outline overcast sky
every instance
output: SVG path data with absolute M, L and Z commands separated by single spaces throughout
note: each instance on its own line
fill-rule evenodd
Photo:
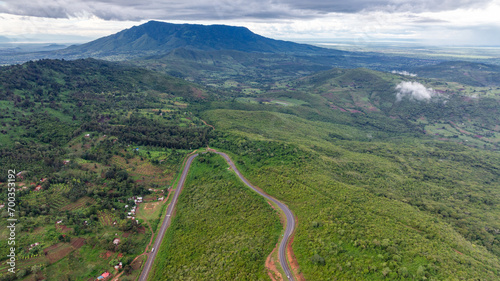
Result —
M 54 1 L 30 0 L 0 0 L 0 42 L 12 38 L 21 41 L 39 40 L 49 42 L 84 42 L 114 33 L 126 28 L 141 24 L 153 19 L 176 23 L 224 24 L 245 26 L 254 32 L 269 37 L 278 39 L 305 40 L 313 39 L 318 42 L 325 42 L 348 39 L 360 42 L 404 40 L 430 44 L 467 45 L 500 45 L 500 0 L 325 0 L 201 0 L 156 0 L 144 2 L 133 0 L 58 0 Z

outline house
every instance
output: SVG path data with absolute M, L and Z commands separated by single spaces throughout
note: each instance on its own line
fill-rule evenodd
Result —
M 86 134 L 85 137 L 90 137 L 90 134 Z
M 43 186 L 40 185 L 36 186 L 35 191 L 40 191 L 42 187 Z
M 97 276 L 97 280 L 103 280 L 107 279 L 110 275 L 110 273 L 108 272 L 106 272 L 102 274 L 98 277 Z
M 0 205 L 0 209 L 4 208 L 5 206 L 6 205 L 2 204 Z
M 119 238 L 115 238 L 113 241 L 114 246 L 115 245 L 118 245 L 120 241 L 120 239 Z
M 160 197 L 159 196 L 158 201 L 163 201 L 164 199 L 164 197 Z
M 120 263 L 114 266 L 115 270 L 118 270 L 123 268 L 123 266 L 122 262 L 118 262 Z
M 62 220 L 60 220 L 55 223 L 58 224 L 62 223 Z
M 21 179 L 23 179 L 23 174 L 27 171 L 22 171 L 18 173 L 17 172 L 16 177 L 17 177 Z
M 30 250 L 35 247 L 41 244 L 38 242 L 35 243 L 30 245 L 29 249 L 27 250 Z

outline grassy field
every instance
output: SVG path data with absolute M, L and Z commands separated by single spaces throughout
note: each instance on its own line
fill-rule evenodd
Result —
M 229 169 L 222 157 L 210 154 L 203 154 L 195 158 L 185 186 L 178 202 L 176 215 L 170 227 L 160 248 L 150 280 L 267 280 L 267 274 L 264 267 L 266 258 L 271 252 L 277 242 L 281 227 L 277 214 L 264 199 L 245 187 Z

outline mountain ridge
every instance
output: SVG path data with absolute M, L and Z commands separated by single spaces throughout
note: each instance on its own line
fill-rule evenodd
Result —
M 176 24 L 154 21 L 150 21 L 144 24 L 126 29 L 114 34 L 80 45 L 71 46 L 57 53 L 64 55 L 90 55 L 100 57 L 121 54 L 152 55 L 165 54 L 180 47 L 191 49 L 207 51 L 216 50 L 234 50 L 248 52 L 277 53 L 295 53 L 328 52 L 332 51 L 323 48 L 286 41 L 272 39 L 254 33 L 245 27 L 222 25 Z

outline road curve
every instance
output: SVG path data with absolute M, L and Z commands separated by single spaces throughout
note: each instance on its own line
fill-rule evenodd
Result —
M 236 167 L 234 163 L 227 154 L 211 149 L 209 150 L 224 157 L 233 170 L 242 181 L 250 188 L 265 198 L 275 203 L 285 214 L 287 223 L 283 237 L 283 238 L 279 246 L 279 261 L 289 281 L 293 281 L 295 280 L 287 261 L 286 254 L 286 250 L 287 244 L 295 228 L 295 219 L 289 208 L 284 204 L 255 187 L 246 180 Z M 166 231 L 170 224 L 172 214 L 185 181 L 190 167 L 193 160 L 199 154 L 192 154 L 187 160 L 180 179 L 179 181 L 171 203 L 168 207 L 166 215 L 156 239 L 153 245 L 154 251 L 150 253 L 138 281 L 146 281 L 151 269 L 153 263 Z
M 285 213 L 286 217 L 286 226 L 282 241 L 279 246 L 279 260 L 282 267 L 289 281 L 294 281 L 294 277 L 288 264 L 286 256 L 286 252 L 287 244 L 295 228 L 295 220 L 294 216 L 290 210 L 286 205 L 255 187 L 247 181 L 236 167 L 234 163 L 227 154 L 220 152 L 216 151 L 212 149 L 212 151 L 224 157 L 231 167 L 235 172 L 240 179 L 250 188 L 268 200 L 273 202 Z
M 189 156 L 182 172 L 181 177 L 177 185 L 172 201 L 168 207 L 166 215 L 159 232 L 157 237 L 153 245 L 154 251 L 150 253 L 147 259 L 146 263 L 140 276 L 138 281 L 146 281 L 151 269 L 153 263 L 166 231 L 170 224 L 172 214 L 177 202 L 179 196 L 183 187 L 191 164 L 194 158 L 198 156 L 198 154 L 194 154 Z

